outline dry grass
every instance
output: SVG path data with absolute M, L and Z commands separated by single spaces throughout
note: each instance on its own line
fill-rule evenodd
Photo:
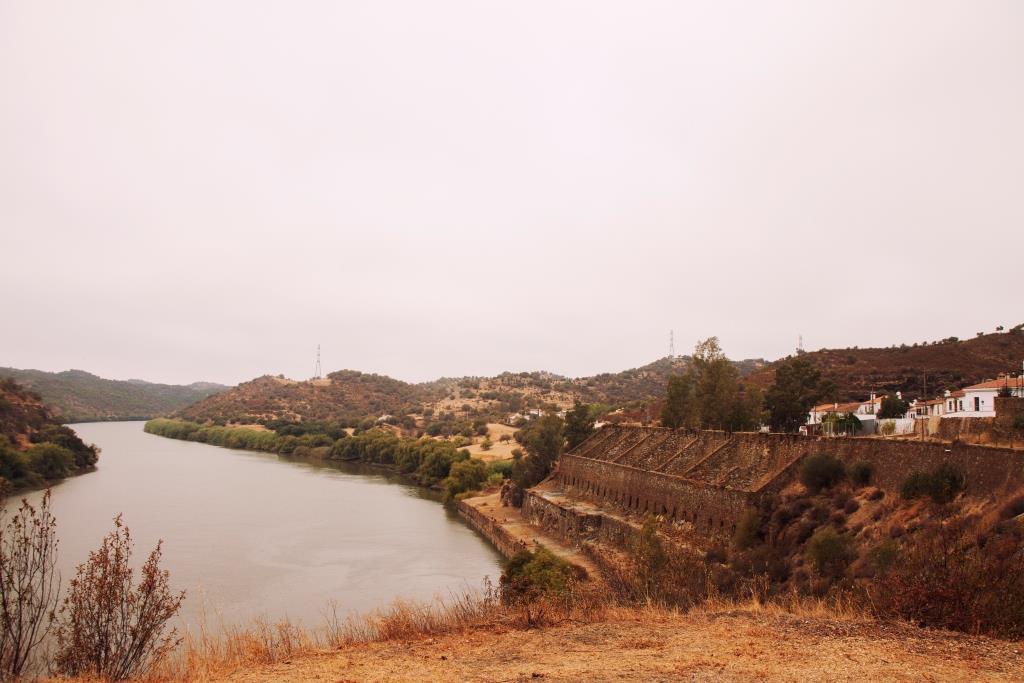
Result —
M 215 630 L 201 624 L 197 634 L 188 634 L 180 648 L 151 674 L 150 681 L 178 680 L 200 681 L 255 667 L 277 664 L 314 653 L 378 642 L 409 641 L 483 628 L 524 629 L 553 625 L 567 621 L 587 623 L 603 619 L 613 610 L 623 610 L 610 606 L 606 596 L 587 588 L 576 588 L 568 597 L 534 600 L 527 604 L 508 605 L 499 600 L 497 591 L 486 583 L 482 589 L 426 602 L 398 600 L 387 608 L 368 613 L 341 617 L 337 605 L 332 605 L 323 626 L 313 630 L 304 629 L 286 619 L 276 622 L 258 619 L 249 627 L 223 626 Z
M 740 599 L 713 597 L 686 611 L 655 604 L 625 605 L 612 602 L 605 591 L 596 591 L 584 584 L 565 597 L 532 601 L 528 604 L 505 605 L 490 586 L 427 603 L 401 600 L 384 609 L 365 614 L 342 617 L 334 604 L 320 629 L 306 630 L 286 620 L 274 623 L 259 619 L 248 628 L 229 626 L 214 630 L 202 627 L 197 635 L 188 636 L 179 650 L 150 676 L 152 681 L 209 681 L 274 665 L 282 665 L 330 651 L 347 650 L 374 643 L 414 642 L 468 632 L 503 633 L 571 625 L 576 626 L 618 622 L 647 625 L 654 634 L 666 623 L 685 616 L 699 618 L 740 612 L 767 619 L 783 615 L 805 619 L 856 622 L 870 622 L 870 616 L 847 599 L 788 596 L 765 602 L 754 596 Z
M 430 605 L 398 603 L 380 613 L 338 622 L 320 633 L 315 644 L 266 624 L 243 636 L 237 632 L 225 635 L 216 649 L 220 657 L 233 650 L 235 659 L 199 660 L 165 678 L 207 681 L 260 681 L 529 680 L 539 678 L 556 681 L 603 680 L 640 681 L 695 677 L 701 680 L 1019 680 L 1024 673 L 1018 644 L 874 621 L 845 602 L 792 597 L 766 603 L 751 597 L 743 600 L 712 599 L 685 613 L 653 604 L 630 606 L 602 603 L 592 596 L 582 601 L 550 603 L 545 627 L 526 628 L 521 608 L 485 600 L 479 594 Z

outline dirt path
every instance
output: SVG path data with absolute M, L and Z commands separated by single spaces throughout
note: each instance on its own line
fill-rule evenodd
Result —
M 747 610 L 735 610 L 687 616 L 639 613 L 602 622 L 523 631 L 498 628 L 407 642 L 378 643 L 351 647 L 256 670 L 241 672 L 216 680 L 242 682 L 267 681 L 656 681 L 681 680 L 712 681 L 997 681 L 1024 680 L 1022 644 L 871 622 L 830 620 Z

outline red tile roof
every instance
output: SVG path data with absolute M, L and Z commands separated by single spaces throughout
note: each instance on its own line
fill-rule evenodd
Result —
M 986 381 L 981 383 L 969 386 L 964 388 L 963 391 L 993 389 L 999 389 L 1004 386 L 1015 387 L 1019 386 L 1022 381 L 1020 378 L 1009 377 Z

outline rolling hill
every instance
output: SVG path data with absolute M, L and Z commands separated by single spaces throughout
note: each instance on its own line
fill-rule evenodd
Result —
M 511 413 L 533 408 L 552 407 L 567 408 L 576 400 L 616 407 L 631 405 L 662 397 L 671 374 L 685 371 L 690 361 L 685 355 L 672 358 L 663 358 L 638 368 L 575 379 L 546 372 L 503 373 L 495 377 L 442 378 L 431 382 L 411 384 L 385 376 L 348 370 L 335 372 L 320 380 L 297 381 L 280 377 L 264 376 L 202 400 L 177 412 L 178 417 L 200 422 L 251 422 L 258 419 L 337 420 L 352 422 L 382 415 L 459 413 L 497 421 Z M 750 372 L 762 368 L 766 363 L 761 360 L 738 361 L 741 372 Z
M 872 392 L 885 393 L 903 392 L 905 399 L 937 395 L 948 389 L 954 389 L 997 377 L 1000 373 L 1021 371 L 1021 363 L 1024 358 L 1024 331 L 1017 329 L 1004 333 L 986 334 L 962 341 L 951 338 L 937 342 L 880 348 L 825 349 L 801 354 L 821 371 L 824 378 L 833 382 L 836 389 L 833 400 L 840 402 L 862 400 Z M 770 386 L 774 379 L 775 368 L 781 361 L 776 361 L 750 373 L 745 381 L 763 388 Z
M 171 413 L 227 388 L 218 384 L 199 382 L 188 385 L 172 385 L 152 383 L 139 380 L 115 380 L 105 379 L 81 370 L 71 370 L 55 373 L 28 369 L 0 368 L 0 377 L 10 378 L 40 395 L 58 418 L 66 422 L 136 419 L 145 419 Z
M 669 376 L 685 371 L 691 361 L 688 356 L 665 357 L 638 368 L 580 378 L 570 378 L 547 372 L 504 373 L 494 377 L 444 378 L 416 385 L 381 375 L 342 370 L 320 380 L 295 381 L 281 377 L 264 376 L 209 397 L 178 411 L 177 415 L 193 421 L 250 422 L 258 419 L 325 420 L 355 421 L 387 414 L 452 414 L 497 421 L 509 414 L 531 408 L 570 407 L 575 400 L 602 404 L 610 408 L 635 407 L 663 398 Z M 879 348 L 824 349 L 803 354 L 835 385 L 834 401 L 862 400 L 872 391 L 887 392 L 902 391 L 907 398 L 933 394 L 995 377 L 1001 372 L 1019 371 L 1024 357 L 1024 331 L 1017 329 L 1004 333 L 983 335 L 962 341 L 951 338 L 940 342 Z M 746 383 L 766 389 L 773 382 L 776 367 L 787 359 L 772 362 L 751 359 L 733 362 Z

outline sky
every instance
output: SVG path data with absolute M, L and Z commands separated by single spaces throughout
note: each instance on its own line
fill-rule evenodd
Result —
M 540 369 L 576 376 L 635 367 L 667 355 L 670 329 L 679 354 L 715 334 L 730 358 L 786 356 L 802 334 L 805 348 L 887 345 L 960 336 L 1024 322 L 1024 2 L 820 2 L 467 1 L 65 0 L 0 0 L 0 365 L 56 370 L 78 367 L 110 378 L 237 383 L 266 373 L 309 378 L 319 343 L 325 371 L 349 368 L 412 380 Z

